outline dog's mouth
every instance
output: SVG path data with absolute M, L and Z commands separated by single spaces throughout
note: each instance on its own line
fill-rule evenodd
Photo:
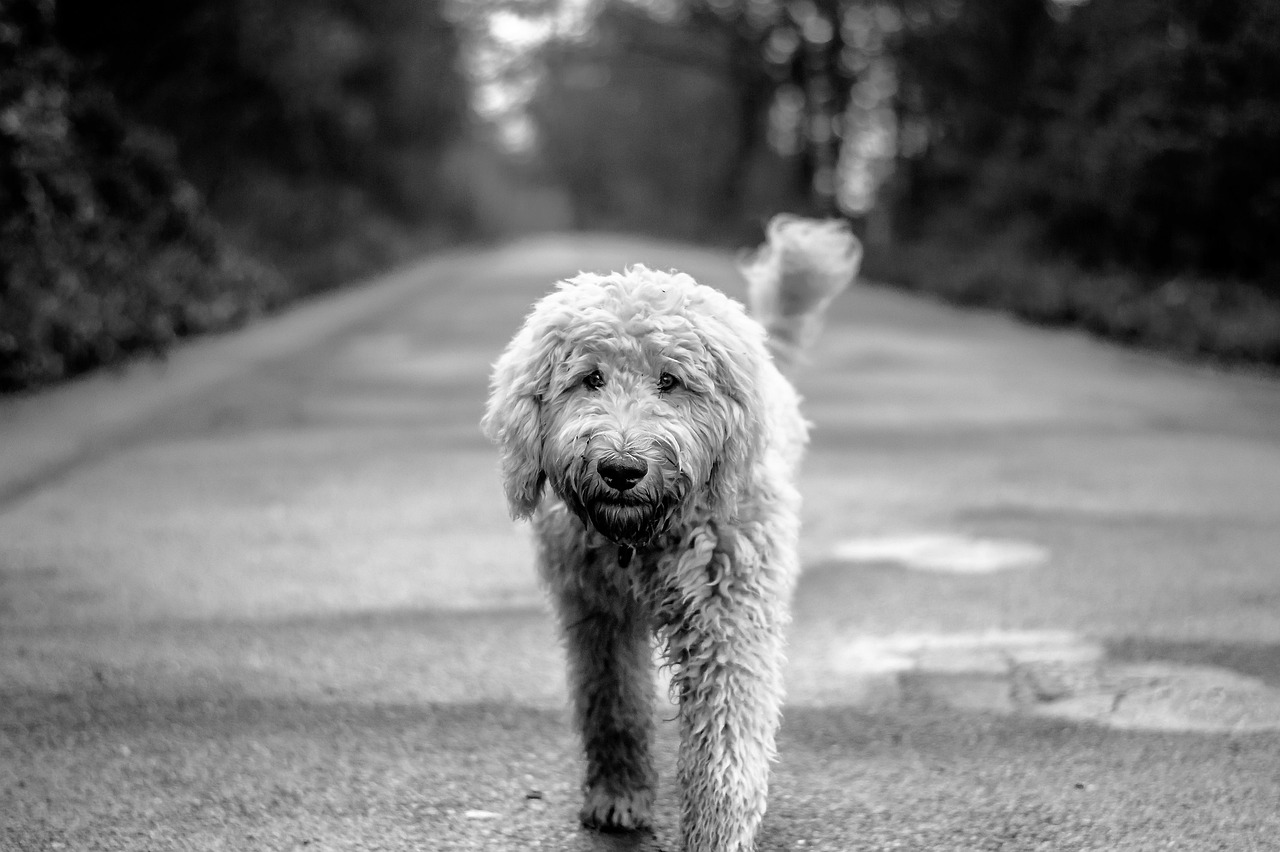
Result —
M 583 504 L 578 514 L 602 535 L 617 544 L 635 547 L 647 543 L 658 531 L 667 513 L 666 508 L 661 502 L 640 502 L 607 498 L 597 498 Z

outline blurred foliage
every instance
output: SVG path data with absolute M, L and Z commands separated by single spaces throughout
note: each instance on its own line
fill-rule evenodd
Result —
M 1280 5 L 1264 0 L 1098 0 L 1068 6 L 1034 0 L 991 0 L 956 4 L 950 16 L 935 15 L 904 33 L 899 49 L 905 110 L 929 125 L 930 146 L 903 167 L 911 186 L 899 217 L 925 225 L 941 211 L 944 227 L 955 233 L 959 208 L 980 233 L 1015 221 L 1028 226 L 1035 245 L 1097 270 L 1115 266 L 1158 277 L 1187 273 L 1252 280 L 1280 290 L 1280 266 L 1268 244 L 1280 220 L 1280 56 Z
M 829 129 L 848 97 L 848 86 L 831 84 L 833 29 L 829 24 L 819 50 L 806 50 L 799 32 L 806 21 L 838 11 L 836 0 L 804 4 L 763 3 L 756 0 L 700 0 L 660 6 L 626 0 L 601 0 L 588 8 L 589 26 L 558 33 L 540 49 L 540 75 L 530 109 L 543 162 L 569 194 L 578 227 L 637 230 L 704 239 L 750 240 L 760 223 L 779 208 L 832 213 L 833 136 L 829 134 L 786 154 L 769 145 L 770 114 L 780 89 L 803 91 L 806 114 L 796 122 Z
M 1041 54 L 1029 83 L 1029 108 L 1039 120 L 1016 140 L 1028 165 L 1023 193 L 1045 221 L 1049 238 L 1093 266 L 1113 261 L 1145 271 L 1172 274 L 1186 271 L 1267 280 L 1280 297 L 1280 264 L 1271 244 L 1280 220 L 1280 3 L 1237 0 L 1130 1 L 1113 10 L 1094 3 L 1081 9 L 1054 32 L 1057 36 Z M 1063 63 L 1079 69 L 1076 79 L 1064 80 L 1054 69 Z
M 722 39 L 703 39 L 700 33 L 663 26 L 632 6 L 616 5 L 601 11 L 590 43 L 561 42 L 547 47 L 544 59 L 549 71 L 531 106 L 546 168 L 565 186 L 574 203 L 574 221 L 579 228 L 657 230 L 702 237 L 703 227 L 719 210 L 726 191 L 740 181 L 727 154 L 735 146 L 736 116 L 725 69 L 730 51 Z M 663 61 L 663 54 L 680 54 L 685 62 Z
M 748 228 L 778 209 L 830 215 L 838 208 L 858 221 L 868 240 L 872 267 L 909 278 L 911 285 L 967 302 L 986 300 L 1042 322 L 1079 324 L 1111 336 L 1189 351 L 1275 362 L 1280 334 L 1280 263 L 1270 245 L 1280 220 L 1280 4 L 1268 0 L 639 0 L 594 0 L 579 20 L 556 29 L 540 51 L 540 73 L 531 108 L 540 158 L 570 195 L 579 227 L 624 228 L 745 241 Z M 553 18 L 581 5 L 543 0 L 537 7 Z
M 1280 267 L 1270 246 L 1280 213 L 1280 4 L 1266 0 L 277 0 L 3 0 L 0 20 L 0 390 L 48 382 L 141 349 L 161 350 L 176 336 L 227 326 L 298 295 L 352 278 L 443 241 L 557 226 L 648 232 L 741 244 L 757 238 L 760 224 L 779 210 L 857 218 L 869 244 L 870 267 L 951 299 L 1000 305 L 1040 321 L 1076 323 L 1127 339 L 1271 362 L 1280 361 Z M 475 79 L 479 113 L 496 123 L 502 110 L 523 112 L 524 130 L 500 135 L 512 152 L 478 136 L 469 111 Z
M 0 391 L 48 383 L 139 349 L 161 350 L 177 336 L 227 325 L 273 305 L 284 289 L 279 278 L 228 247 L 193 186 L 180 175 L 172 143 L 162 135 L 131 125 L 108 90 L 86 78 L 54 37 L 53 4 L 47 0 L 10 0 L 0 13 Z
M 1186 353 L 1273 364 L 1280 363 L 1280 263 L 1269 245 L 1280 222 L 1280 4 L 1259 0 L 1100 0 L 1068 4 L 1030 0 L 966 0 L 910 13 L 893 46 L 901 78 L 899 107 L 902 124 L 924 128 L 927 145 L 899 155 L 898 169 L 885 196 L 897 228 L 896 243 L 872 247 L 868 260 L 874 271 L 956 301 L 1005 308 L 1037 322 L 1078 325 L 1114 338 Z
M 863 267 L 864 276 L 965 306 L 1002 310 L 1038 325 L 1076 327 L 1119 342 L 1163 350 L 1174 354 L 1229 363 L 1280 365 L 1280 300 L 1255 283 L 1187 274 L 1153 280 L 1117 267 L 1093 271 L 1069 260 L 1053 259 L 1027 251 L 1024 237 L 1011 232 L 964 246 L 951 239 L 921 239 L 868 251 Z
M 0 391 L 43 385 L 141 350 L 162 351 L 178 336 L 229 327 L 296 296 L 372 271 L 435 242 L 477 229 L 466 181 L 443 169 L 468 132 L 467 88 L 459 67 L 459 39 L 439 0 L 276 0 L 116 0 L 5 0 L 0 6 Z
M 444 0 L 142 0 L 57 0 L 59 38 L 87 66 L 95 80 L 115 91 L 130 114 L 174 138 L 182 166 L 218 218 L 230 225 L 242 246 L 279 264 L 300 289 L 318 289 L 386 264 L 406 251 L 398 243 L 399 223 L 451 232 L 459 199 L 447 197 L 439 165 L 447 150 L 466 136 L 469 94 L 460 67 L 458 32 L 446 16 Z

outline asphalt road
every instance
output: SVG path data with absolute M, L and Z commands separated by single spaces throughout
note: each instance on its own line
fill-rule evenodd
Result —
M 532 301 L 560 276 L 639 262 L 682 269 L 735 295 L 741 288 L 725 255 L 619 238 L 539 238 L 484 252 L 452 254 L 236 334 L 188 346 L 163 365 L 145 364 L 28 399 L 0 402 L 0 850 L 677 850 L 674 790 L 663 785 L 657 836 L 605 837 L 576 826 L 578 759 L 554 631 L 534 582 L 527 533 L 505 517 L 493 451 L 477 432 L 489 365 Z M 796 599 L 788 703 L 760 850 L 1280 850 L 1280 380 L 1224 374 L 863 286 L 839 300 L 800 383 L 816 430 L 804 477 L 806 571 Z M 662 728 L 663 778 L 673 777 L 674 735 Z

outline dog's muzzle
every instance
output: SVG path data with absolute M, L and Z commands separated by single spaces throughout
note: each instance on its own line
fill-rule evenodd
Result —
M 615 452 L 601 456 L 584 467 L 583 474 L 567 494 L 561 495 L 576 515 L 607 539 L 624 546 L 639 546 L 649 542 L 665 523 L 676 495 L 663 492 L 662 477 L 656 475 L 652 463 L 639 455 L 625 452 Z
M 611 433 L 595 434 L 579 432 L 574 443 L 585 448 L 573 453 L 567 463 L 549 469 L 549 482 L 556 493 L 582 522 L 615 544 L 632 548 L 645 546 L 669 526 L 690 488 L 690 478 L 678 463 L 679 453 L 670 442 L 652 441 L 644 445 L 629 445 L 622 434 L 614 441 Z

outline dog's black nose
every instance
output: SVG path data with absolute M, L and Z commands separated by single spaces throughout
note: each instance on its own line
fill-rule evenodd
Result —
M 625 491 L 630 489 L 643 478 L 647 471 L 647 463 L 641 459 L 623 456 L 618 456 L 602 460 L 598 464 L 598 470 L 600 475 L 609 486 L 619 491 Z

